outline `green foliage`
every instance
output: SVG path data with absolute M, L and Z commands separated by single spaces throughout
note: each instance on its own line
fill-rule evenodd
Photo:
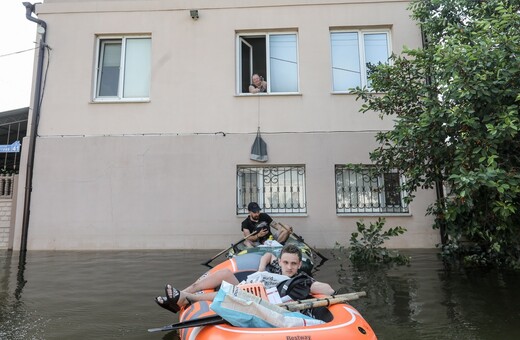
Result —
M 394 130 L 380 133 L 375 137 L 381 146 L 369 154 L 371 159 L 379 169 L 400 169 L 407 178 L 403 190 L 413 192 L 420 188 L 432 188 L 444 184 L 449 190 L 427 210 L 435 216 L 435 227 L 440 228 L 448 240 L 443 249 L 445 255 L 462 257 L 469 264 L 520 267 L 520 100 L 520 0 L 417 0 L 411 2 L 412 17 L 421 24 L 427 43 L 421 49 L 405 49 L 401 56 L 391 56 L 391 65 L 370 66 L 372 89 L 358 88 L 353 91 L 364 102 L 361 112 L 375 111 L 382 117 L 388 116 L 395 121 Z
M 352 233 L 350 239 L 349 258 L 353 265 L 357 266 L 370 265 L 393 264 L 403 265 L 409 263 L 409 258 L 401 254 L 396 250 L 389 250 L 383 247 L 384 242 L 390 238 L 404 233 L 406 229 L 399 226 L 383 231 L 385 219 L 380 217 L 375 223 L 371 223 L 368 227 L 361 221 L 356 222 L 357 226 L 357 232 Z M 337 253 L 346 253 L 345 248 L 337 243 L 335 249 L 337 258 L 340 257 Z

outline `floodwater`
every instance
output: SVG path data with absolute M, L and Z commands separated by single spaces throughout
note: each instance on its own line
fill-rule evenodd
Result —
M 199 264 L 213 257 L 220 250 L 188 251 L 165 251 L 45 252 L 31 251 L 21 258 L 18 252 L 0 251 L 0 340 L 53 339 L 176 339 L 175 332 L 163 333 L 148 333 L 146 329 L 176 323 L 178 317 L 158 307 L 152 298 L 162 294 L 166 282 L 182 289 L 208 268 Z M 328 251 L 321 252 L 331 259 L 324 263 L 314 275 L 319 280 L 328 282 L 341 293 L 366 290 L 367 296 L 351 303 L 371 325 L 379 339 L 520 339 L 520 273 L 489 270 L 467 270 L 445 267 L 434 250 L 408 250 L 402 252 L 412 257 L 411 266 L 365 271 L 353 270 L 348 264 L 332 257 Z

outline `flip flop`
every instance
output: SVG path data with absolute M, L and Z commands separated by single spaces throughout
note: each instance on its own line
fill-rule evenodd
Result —
M 166 297 L 157 296 L 154 300 L 157 304 L 163 308 L 168 310 L 174 313 L 176 313 L 181 309 L 179 305 L 178 306 L 178 301 L 180 297 L 180 291 L 168 284 L 165 286 Z
M 176 313 L 177 311 L 171 308 L 167 303 L 167 298 L 165 297 L 157 296 L 154 300 L 159 306 L 171 312 Z

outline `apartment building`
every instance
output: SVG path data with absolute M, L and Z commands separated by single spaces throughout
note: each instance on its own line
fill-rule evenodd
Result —
M 241 238 L 240 224 L 246 215 L 248 202 L 257 201 L 274 219 L 291 225 L 308 243 L 326 249 L 338 243 L 346 244 L 359 219 L 369 222 L 384 216 L 389 228 L 400 224 L 409 231 L 389 243 L 387 247 L 412 248 L 434 247 L 439 241 L 439 232 L 431 229 L 432 218 L 425 215 L 427 206 L 435 200 L 434 190 L 419 191 L 410 206 L 403 199 L 406 194 L 398 190 L 399 181 L 406 180 L 393 172 L 374 178 L 363 172 L 355 173 L 344 165 L 351 163 L 370 165 L 368 153 L 376 147 L 375 132 L 393 128 L 391 119 L 381 120 L 376 113 L 359 113 L 361 103 L 348 90 L 356 86 L 368 86 L 366 63 L 386 62 L 391 53 L 400 53 L 403 47 L 421 47 L 421 29 L 410 19 L 407 0 L 344 0 L 312 1 L 294 0 L 262 1 L 196 0 L 192 1 L 146 0 L 48 0 L 36 6 L 35 15 L 47 25 L 41 108 L 34 157 L 27 249 L 182 249 L 203 248 L 222 249 Z M 253 73 L 264 78 L 265 92 L 249 93 Z M 15 241 L 22 235 L 22 208 L 17 209 Z M 19 185 L 18 206 L 24 205 L 24 185 Z M 259 131 L 266 148 L 259 151 L 255 141 Z M 28 175 L 21 173 L 21 184 Z

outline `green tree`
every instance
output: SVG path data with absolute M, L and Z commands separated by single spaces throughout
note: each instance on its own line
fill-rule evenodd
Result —
M 371 89 L 358 88 L 353 91 L 364 101 L 361 112 L 376 111 L 382 118 L 388 116 L 396 122 L 392 131 L 378 133 L 376 138 L 380 145 L 369 157 L 379 170 L 400 169 L 406 177 L 405 190 L 412 194 L 419 188 L 448 188 L 427 211 L 435 215 L 435 227 L 441 228 L 444 254 L 461 255 L 467 261 L 478 264 L 513 267 L 520 267 L 520 139 L 519 135 L 520 73 L 520 0 L 417 0 L 410 3 L 412 17 L 420 24 L 425 38 L 424 47 L 417 49 L 405 49 L 400 56 L 392 55 L 390 65 L 370 66 Z

